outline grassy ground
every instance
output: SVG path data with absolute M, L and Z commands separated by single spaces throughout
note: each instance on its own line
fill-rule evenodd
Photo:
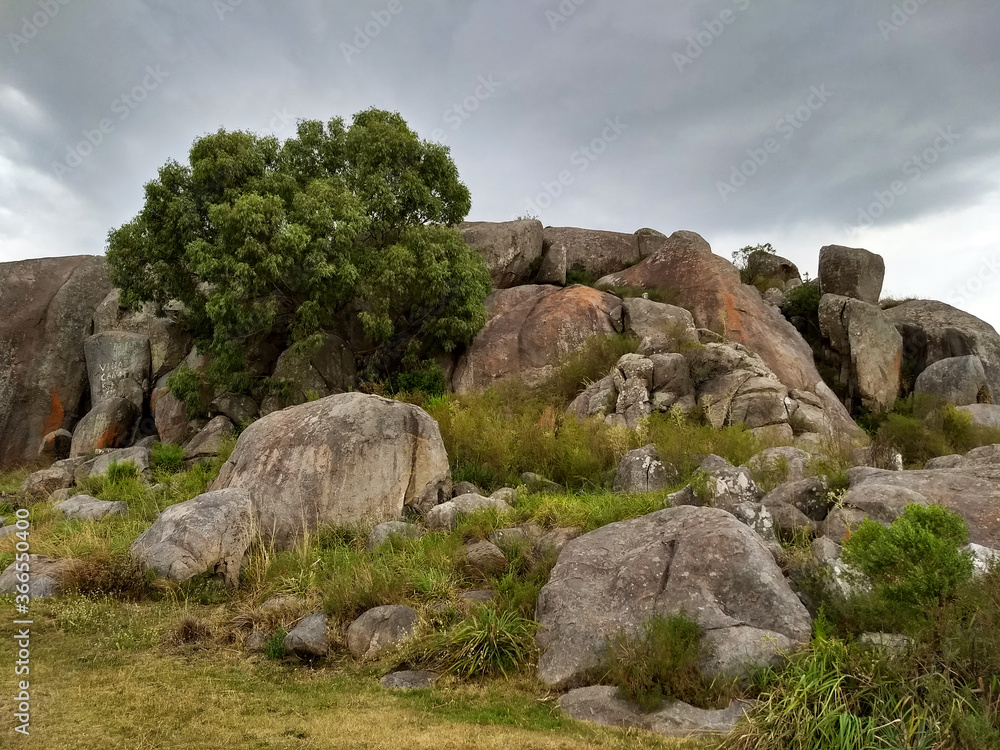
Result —
M 183 607 L 171 602 L 128 604 L 71 598 L 33 604 L 31 672 L 32 718 L 30 738 L 24 739 L 11 730 L 13 677 L 5 678 L 0 696 L 1 746 L 73 750 L 79 748 L 212 748 L 470 748 L 583 750 L 593 748 L 697 748 L 696 744 L 666 742 L 646 733 L 593 727 L 563 717 L 548 694 L 529 678 L 468 684 L 446 683 L 431 690 L 396 695 L 378 686 L 376 673 L 337 660 L 321 668 L 242 655 L 238 649 L 163 645 L 163 637 L 184 613 L 210 619 L 215 611 L 208 607 Z M 0 665 L 15 662 L 12 618 L 0 618 Z M 0 599 L 0 612 L 13 612 L 11 600 Z

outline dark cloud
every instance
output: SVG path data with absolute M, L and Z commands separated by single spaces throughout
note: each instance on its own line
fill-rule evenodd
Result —
M 369 105 L 399 110 L 419 133 L 447 142 L 474 197 L 473 218 L 499 220 L 539 208 L 542 221 L 631 231 L 640 226 L 701 231 L 725 255 L 734 243 L 768 240 L 808 268 L 822 243 L 854 241 L 886 255 L 893 286 L 943 298 L 998 247 L 1000 223 L 989 211 L 1000 190 L 1000 123 L 997 116 L 1000 38 L 995 0 L 875 0 L 835 3 L 806 0 L 738 0 L 656 3 L 645 0 L 537 0 L 515 3 L 457 0 L 312 1 L 210 0 L 183 5 L 162 0 L 125 0 L 98 6 L 78 0 L 7 0 L 0 19 L 0 259 L 102 251 L 106 230 L 131 218 L 141 203 L 141 186 L 167 158 L 183 158 L 194 137 L 224 126 L 291 135 L 295 118 L 347 117 Z M 78 165 L 56 175 L 53 162 L 65 163 L 104 119 L 111 127 Z M 968 306 L 1000 320 L 1000 273 Z M 949 257 L 912 247 L 913 237 L 950 238 Z M 893 199 L 868 228 L 855 229 L 881 194 Z M 605 138 L 609 121 L 621 124 L 613 140 Z M 956 233 L 958 216 L 978 225 Z M 928 259 L 917 267 L 907 259 L 915 252 Z

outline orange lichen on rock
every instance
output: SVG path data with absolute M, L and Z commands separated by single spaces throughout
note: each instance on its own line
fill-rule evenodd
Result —
M 50 392 L 51 401 L 50 412 L 43 425 L 43 435 L 53 432 L 62 428 L 64 424 L 65 414 L 63 405 L 56 389 L 52 389 Z

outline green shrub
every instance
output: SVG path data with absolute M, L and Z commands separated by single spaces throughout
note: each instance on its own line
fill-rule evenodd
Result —
M 396 373 L 387 380 L 385 388 L 390 395 L 405 394 L 420 394 L 426 397 L 441 396 L 447 393 L 448 385 L 444 370 L 436 361 L 425 361 L 416 369 Z
M 704 707 L 711 703 L 711 690 L 699 672 L 698 661 L 701 655 L 703 634 L 700 626 L 682 614 L 667 616 L 655 616 L 646 622 L 638 634 L 622 632 L 610 638 L 600 681 L 616 685 L 622 697 L 636 703 L 646 712 L 657 709 L 664 700 L 675 699 Z
M 482 393 L 450 397 L 442 402 L 425 404 L 425 408 L 438 423 L 452 465 L 454 481 L 470 481 L 487 492 L 505 486 L 518 486 L 522 472 L 534 472 L 569 487 L 601 486 L 610 480 L 621 456 L 630 449 L 638 446 L 634 435 L 622 428 L 612 428 L 597 420 L 580 421 L 566 416 L 537 395 L 515 382 L 504 382 Z
M 185 452 L 183 446 L 170 443 L 165 443 L 157 442 L 152 446 L 151 451 L 150 464 L 153 471 L 158 472 L 174 473 L 178 472 L 183 468 L 185 459 Z
M 564 357 L 555 374 L 545 383 L 540 386 L 540 396 L 550 404 L 558 407 L 567 405 L 590 384 L 610 374 L 618 361 L 623 355 L 637 352 L 639 340 L 627 335 L 599 335 L 590 338 L 584 345 Z
M 850 536 L 843 546 L 843 561 L 855 566 L 871 579 L 876 594 L 890 601 L 913 606 L 937 605 L 972 573 L 971 555 L 958 549 L 969 542 L 967 528 L 961 516 L 941 506 L 909 504 L 902 514 L 887 527 L 867 518 Z
M 799 317 L 815 325 L 818 332 L 818 309 L 822 294 L 818 283 L 811 282 L 799 285 L 786 293 L 782 311 L 786 318 Z
M 536 652 L 534 636 L 537 624 L 512 611 L 500 611 L 487 606 L 476 608 L 473 614 L 445 631 L 431 634 L 416 647 L 414 660 L 425 667 L 439 669 L 466 679 L 498 676 L 509 677 L 529 664 Z
M 167 379 L 166 385 L 173 396 L 185 404 L 186 417 L 190 420 L 207 416 L 206 405 L 204 397 L 205 383 L 203 375 L 182 363 L 171 373 Z
M 927 687 L 940 687 L 940 681 L 924 679 L 922 685 L 899 663 L 863 648 L 831 637 L 819 622 L 817 635 L 808 649 L 792 656 L 788 667 L 780 671 L 767 670 L 758 673 L 756 686 L 760 702 L 751 711 L 747 721 L 739 724 L 723 743 L 724 750 L 845 750 L 857 748 L 935 748 L 944 733 L 942 723 L 948 724 L 968 703 L 946 685 L 940 699 L 932 701 Z

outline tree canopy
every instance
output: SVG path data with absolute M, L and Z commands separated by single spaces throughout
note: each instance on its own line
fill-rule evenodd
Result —
M 468 247 L 455 227 L 470 210 L 471 199 L 446 146 L 420 140 L 399 114 L 370 108 L 356 115 L 348 127 L 341 118 L 300 121 L 296 137 L 283 141 L 246 132 L 220 130 L 195 140 L 186 165 L 170 160 L 159 169 L 157 178 L 145 185 L 145 204 L 135 219 L 109 233 L 107 256 L 123 305 L 183 303 L 182 322 L 194 335 L 198 346 L 214 354 L 213 377 L 237 379 L 247 368 L 247 354 L 269 337 L 306 347 L 356 315 L 371 345 L 356 353 L 372 372 L 383 374 L 397 367 L 411 367 L 437 351 L 449 351 L 468 342 L 485 323 L 484 299 L 492 287 L 482 258 Z

